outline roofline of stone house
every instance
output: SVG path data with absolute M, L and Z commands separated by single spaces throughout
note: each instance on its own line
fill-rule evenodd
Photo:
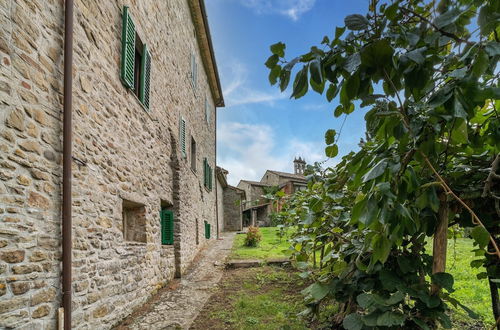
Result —
M 289 173 L 273 170 L 267 170 L 266 173 L 269 172 L 271 172 L 279 176 L 292 179 L 299 182 L 300 181 L 307 182 L 307 178 L 305 176 L 298 174 Z M 265 174 L 264 175 L 265 177 Z
M 237 193 L 245 195 L 246 198 L 246 194 L 245 190 L 238 188 L 234 186 L 232 186 L 228 184 L 227 188 L 230 189 L 237 191 Z
M 202 54 L 202 58 L 207 74 L 209 83 L 216 107 L 224 107 L 224 101 L 214 51 L 205 7 L 204 0 L 188 0 L 193 22 L 195 27 L 198 43 Z
M 243 183 L 247 183 L 251 185 L 258 186 L 264 186 L 268 187 L 272 185 L 270 185 L 265 183 L 254 181 L 244 180 L 240 180 L 240 183 L 245 182 Z
M 224 174 L 224 170 L 225 171 L 227 175 L 227 171 L 226 171 L 220 167 L 216 166 L 216 174 L 217 178 L 221 184 L 222 187 L 224 188 L 228 187 L 227 179 L 226 178 Z

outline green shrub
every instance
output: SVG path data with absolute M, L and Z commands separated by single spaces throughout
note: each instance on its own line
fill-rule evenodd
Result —
M 244 243 L 245 246 L 254 247 L 256 247 L 262 239 L 262 235 L 259 228 L 258 227 L 250 226 L 246 235 Z

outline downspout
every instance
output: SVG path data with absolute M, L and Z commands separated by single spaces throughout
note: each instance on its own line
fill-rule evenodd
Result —
M 215 183 L 216 205 L 216 219 L 217 235 L 217 239 L 220 239 L 219 227 L 219 223 L 218 202 L 218 197 L 219 199 L 218 192 L 218 187 L 217 189 L 218 184 L 218 180 L 216 172 L 217 172 L 217 107 L 214 107 L 214 117 L 215 133 L 214 131 L 215 139 L 215 167 L 214 171 Z
M 64 329 L 67 330 L 71 329 L 72 299 L 72 208 L 72 191 L 71 193 L 72 165 L 72 81 L 73 59 L 73 0 L 65 0 L 65 16 L 64 39 L 64 93 L 63 116 L 63 172 L 62 195 L 62 285 L 63 293 L 62 304 L 64 315 Z

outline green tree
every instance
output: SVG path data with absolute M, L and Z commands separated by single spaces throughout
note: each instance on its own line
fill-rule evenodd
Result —
M 334 320 L 348 329 L 379 327 L 434 328 L 439 321 L 443 327 L 450 327 L 446 302 L 458 306 L 462 305 L 450 295 L 453 291 L 453 277 L 445 271 L 447 227 L 455 224 L 472 228 L 471 235 L 476 245 L 474 267 L 485 267 L 480 276 L 489 278 L 495 319 L 499 319 L 498 284 L 500 276 L 498 237 L 500 230 L 500 117 L 498 111 L 500 95 L 497 64 L 500 56 L 500 1 L 463 0 L 434 2 L 410 0 L 396 0 L 389 4 L 372 0 L 367 15 L 354 14 L 345 18 L 345 26 L 336 28 L 333 36 L 324 36 L 320 46 L 311 47 L 309 52 L 289 60 L 285 58 L 285 43 L 271 45 L 272 54 L 265 64 L 270 69 L 269 81 L 285 91 L 293 78 L 291 97 L 296 99 L 305 95 L 310 89 L 326 96 L 327 101 L 337 103 L 334 116 L 346 116 L 362 107 L 371 107 L 366 116 L 366 139 L 360 144 L 361 150 L 345 156 L 340 164 L 313 177 L 308 190 L 295 196 L 285 207 L 281 220 L 298 227 L 294 242 L 295 256 L 298 262 L 319 261 L 319 269 L 305 272 L 303 276 L 312 276 L 316 281 L 307 291 L 309 309 L 314 312 L 322 302 L 334 299 L 342 304 Z M 338 152 L 336 131 L 328 130 L 325 135 L 327 157 L 335 157 Z M 426 237 L 433 237 L 433 255 L 428 254 Z M 473 312 L 463 306 L 473 316 Z

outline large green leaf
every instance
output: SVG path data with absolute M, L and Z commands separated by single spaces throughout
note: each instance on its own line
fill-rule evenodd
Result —
M 327 296 L 330 291 L 330 286 L 322 283 L 317 282 L 313 284 L 309 287 L 309 291 L 311 295 L 315 301 L 319 301 L 320 300 Z
M 483 50 L 481 48 L 478 53 L 475 61 L 472 67 L 472 72 L 475 77 L 478 78 L 485 73 L 489 65 L 489 57 L 487 53 Z
M 372 180 L 379 177 L 380 176 L 384 173 L 388 165 L 388 159 L 384 158 L 385 159 L 380 160 L 377 164 L 370 169 L 363 178 L 363 182 L 368 182 L 366 181 Z
M 376 200 L 374 198 L 370 198 L 367 202 L 366 209 L 365 207 L 359 218 L 359 222 L 363 223 L 365 226 L 369 226 L 377 217 L 379 210 Z
M 360 30 L 364 30 L 368 28 L 369 21 L 365 18 L 367 17 L 357 14 L 347 16 L 344 20 L 345 24 L 348 29 L 356 31 Z
M 336 131 L 332 129 L 330 129 L 326 131 L 325 136 L 325 143 L 328 145 L 333 144 L 335 141 Z
M 334 158 L 338 153 L 338 146 L 334 144 L 335 145 L 328 146 L 325 148 L 325 152 L 326 156 L 330 158 Z
M 377 68 L 389 66 L 394 51 L 387 39 L 379 39 L 369 44 L 362 48 L 361 53 L 361 63 L 368 67 L 373 67 Z
M 281 72 L 281 67 L 278 65 L 277 65 L 273 67 L 269 74 L 269 81 L 271 85 L 277 84 L 276 83 L 278 78 Z
M 364 324 L 361 318 L 358 314 L 354 313 L 347 315 L 344 319 L 342 324 L 345 329 L 350 330 L 362 330 L 364 326 Z
M 310 71 L 312 82 L 313 80 L 316 84 L 321 85 L 323 82 L 323 78 L 321 64 L 319 59 L 316 59 L 310 62 Z
M 308 82 L 308 67 L 306 64 L 297 74 L 294 81 L 293 87 L 293 91 L 291 97 L 297 99 L 303 96 L 307 93 L 309 83 Z
M 334 84 L 330 84 L 328 89 L 327 90 L 326 95 L 328 102 L 331 102 L 333 99 L 337 94 L 338 90 L 336 85 Z
M 360 79 L 358 74 L 353 74 L 353 75 L 349 77 L 346 81 L 345 85 L 346 95 L 349 101 L 353 99 L 357 96 L 360 85 Z
M 459 118 L 457 118 L 455 124 L 451 133 L 451 138 L 454 143 L 463 144 L 468 143 L 468 139 L 467 122 L 463 119 Z
M 432 282 L 439 286 L 440 287 L 445 289 L 450 292 L 452 292 L 453 288 L 454 280 L 452 275 L 448 273 L 443 272 L 439 272 L 439 273 L 432 274 L 431 279 L 432 277 Z
M 377 325 L 380 326 L 385 326 L 389 327 L 396 326 L 402 326 L 405 320 L 406 319 L 404 315 L 398 312 L 388 311 L 380 315 L 377 319 Z
M 272 54 L 265 63 L 266 67 L 270 68 L 268 69 L 273 69 L 275 67 L 279 60 L 279 56 L 275 54 Z
M 481 226 L 477 226 L 472 229 L 471 234 L 472 238 L 476 241 L 481 248 L 485 248 L 488 244 L 490 240 L 490 236 L 489 232 L 483 227 Z
M 280 42 L 277 43 L 270 46 L 270 48 L 271 52 L 276 55 L 280 57 L 284 57 L 285 55 L 284 51 L 285 51 L 286 46 L 284 43 Z
M 452 9 L 448 11 L 439 16 L 435 19 L 434 24 L 439 28 L 443 28 L 449 25 L 457 20 L 461 12 L 457 9 Z

